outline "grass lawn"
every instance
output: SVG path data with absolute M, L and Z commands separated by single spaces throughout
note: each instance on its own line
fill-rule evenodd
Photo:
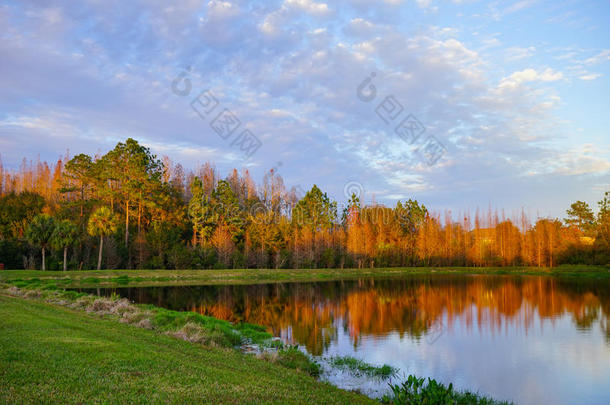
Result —
M 304 372 L 299 372 L 245 355 L 231 349 L 209 348 L 183 341 L 152 331 L 131 326 L 94 315 L 36 301 L 0 295 L 0 403 L 150 403 L 376 403 L 366 397 L 339 389 L 316 380 Z
M 610 277 L 610 268 L 603 266 L 574 265 L 551 268 L 523 267 L 424 267 L 357 269 L 246 269 L 208 270 L 126 270 L 50 271 L 14 270 L 0 271 L 0 282 L 4 282 L 24 286 L 31 284 L 47 285 L 51 284 L 60 287 L 88 287 L 105 286 L 109 287 L 126 286 L 149 286 L 231 284 L 248 284 L 273 282 L 318 281 L 372 277 L 398 277 L 411 274 L 497 274 L 532 275 L 547 275 L 563 277 Z

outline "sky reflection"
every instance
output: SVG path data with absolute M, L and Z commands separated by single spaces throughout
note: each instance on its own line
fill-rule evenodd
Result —
M 537 404 L 541 403 L 568 404 L 576 403 L 607 404 L 610 397 L 610 333 L 608 318 L 610 311 L 610 283 L 606 280 L 566 280 L 543 277 L 461 276 L 421 276 L 409 278 L 235 286 L 176 287 L 120 289 L 115 291 L 137 302 L 146 302 L 178 310 L 189 310 L 233 321 L 244 321 L 265 325 L 285 342 L 302 346 L 315 356 L 350 355 L 376 365 L 389 364 L 400 369 L 400 373 L 431 377 L 454 386 L 522 404 Z M 387 381 L 366 381 L 340 373 L 323 376 L 332 382 L 346 388 L 359 388 L 369 395 L 378 396 L 387 390 Z

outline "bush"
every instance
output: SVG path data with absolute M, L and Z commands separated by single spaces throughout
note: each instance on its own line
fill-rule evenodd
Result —
M 167 254 L 167 260 L 169 268 L 178 269 L 185 269 L 193 267 L 193 252 L 188 248 L 181 244 L 172 247 Z
M 24 269 L 24 263 L 23 256 L 28 256 L 28 247 L 26 243 L 20 241 L 14 240 L 0 240 L 0 263 L 3 263 L 5 269 Z

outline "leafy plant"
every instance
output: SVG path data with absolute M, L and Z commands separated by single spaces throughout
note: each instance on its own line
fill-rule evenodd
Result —
M 87 230 L 91 236 L 99 236 L 100 240 L 97 270 L 101 269 L 102 256 L 104 237 L 112 234 L 117 231 L 117 217 L 108 207 L 100 207 L 92 214 L 88 221 Z
M 34 245 L 41 247 L 42 251 L 42 271 L 46 270 L 46 249 L 49 245 L 50 240 L 55 228 L 55 221 L 49 214 L 40 214 L 35 216 L 26 231 L 26 238 Z
M 68 247 L 76 243 L 78 236 L 78 228 L 73 223 L 68 220 L 64 220 L 57 223 L 50 238 L 50 243 L 54 248 L 63 250 L 63 270 L 66 271 L 67 269 L 67 253 Z
M 392 393 L 383 397 L 382 402 L 387 404 L 404 405 L 491 405 L 509 404 L 506 402 L 501 402 L 469 392 L 463 392 L 455 391 L 452 384 L 446 386 L 429 377 L 427 381 L 423 378 L 419 378 L 413 375 L 409 375 L 406 381 L 399 385 L 390 385 Z

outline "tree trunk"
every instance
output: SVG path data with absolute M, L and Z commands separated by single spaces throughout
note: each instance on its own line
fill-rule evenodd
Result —
M 138 207 L 138 234 L 139 254 L 139 261 L 138 266 L 142 266 L 143 258 L 143 251 L 142 247 L 143 245 L 141 235 L 141 222 L 142 202 L 142 198 L 140 194 L 140 199 Z
M 125 244 L 126 248 L 128 246 L 129 234 L 129 201 L 126 201 L 125 205 L 126 211 L 126 219 L 125 224 L 126 228 L 125 231 Z
M 550 266 L 552 269 L 553 265 L 553 247 L 552 243 L 553 235 L 551 231 L 551 234 L 549 238 L 549 260 Z
M 63 267 L 63 271 L 66 271 L 67 269 L 67 252 L 68 246 L 64 247 L 64 252 Z
M 46 262 L 45 247 L 42 247 L 42 270 L 44 271 L 46 270 L 46 266 L 45 264 Z
M 103 236 L 101 236 L 100 239 L 100 244 L 98 256 L 98 263 L 97 270 L 101 270 L 102 257 L 103 241 Z

